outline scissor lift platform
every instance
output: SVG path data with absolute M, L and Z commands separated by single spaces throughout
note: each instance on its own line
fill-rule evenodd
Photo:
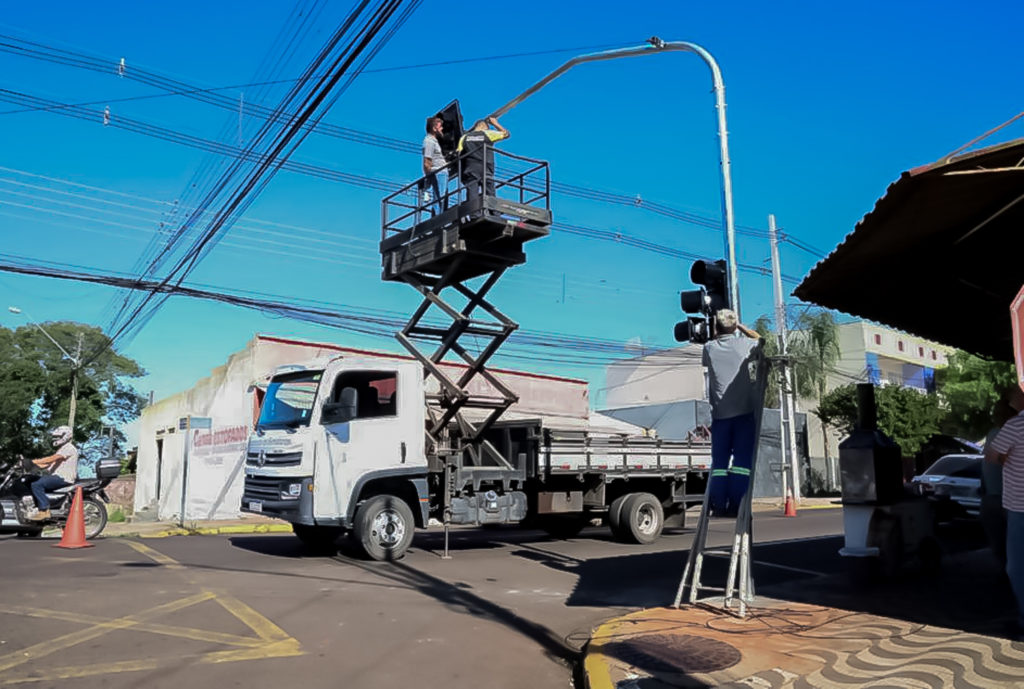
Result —
M 386 281 L 403 281 L 406 274 L 427 275 L 437 277 L 447 275 L 450 281 L 463 281 L 526 262 L 523 243 L 549 235 L 552 216 L 549 204 L 550 184 L 547 163 L 496 151 L 503 161 L 527 168 L 519 173 L 500 175 L 493 181 L 495 194 L 469 195 L 465 187 L 453 183 L 441 191 L 442 203 L 424 200 L 422 190 L 428 186 L 423 177 L 384 199 L 382 206 L 382 233 L 380 245 L 382 264 L 382 278 Z M 451 165 L 454 177 L 458 170 L 458 161 Z M 449 272 L 457 261 L 459 266 L 454 274 Z

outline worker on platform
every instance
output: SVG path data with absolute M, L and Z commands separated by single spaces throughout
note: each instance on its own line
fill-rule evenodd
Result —
M 440 145 L 440 140 L 443 130 L 443 121 L 441 117 L 434 116 L 426 119 L 426 135 L 423 141 L 422 150 L 422 161 L 424 177 L 423 186 L 423 204 L 432 205 L 435 213 L 439 213 L 447 209 L 447 193 L 448 171 L 447 164 Z
M 495 193 L 493 143 L 510 138 L 510 132 L 501 125 L 495 116 L 476 121 L 472 129 L 461 137 L 457 149 L 460 159 L 460 181 L 466 188 L 468 201 L 478 200 L 482 192 L 492 197 Z

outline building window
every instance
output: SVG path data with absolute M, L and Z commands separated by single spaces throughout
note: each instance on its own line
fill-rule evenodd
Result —
M 901 340 L 897 342 L 899 352 L 903 352 L 904 350 L 904 342 Z
M 919 356 L 923 358 L 924 358 L 925 354 L 924 348 L 923 347 L 919 347 Z
M 934 360 L 938 359 L 937 358 L 937 354 L 935 350 L 932 350 L 931 353 L 931 358 Z
M 882 338 L 880 334 L 875 334 L 874 337 L 874 341 L 875 345 L 881 345 L 882 341 Z

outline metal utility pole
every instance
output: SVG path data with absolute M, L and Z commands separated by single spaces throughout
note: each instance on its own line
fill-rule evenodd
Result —
M 720 69 L 712 55 L 702 47 L 693 43 L 681 41 L 664 41 L 657 37 L 651 37 L 645 45 L 582 55 L 571 59 L 504 105 L 493 112 L 492 116 L 499 117 L 507 112 L 573 67 L 583 63 L 675 51 L 693 52 L 705 61 L 711 71 L 717 116 L 720 159 L 725 250 L 729 269 L 729 295 L 731 308 L 739 315 L 740 310 L 735 245 L 735 230 L 726 113 L 725 88 Z
M 76 354 L 72 361 L 73 365 L 72 374 L 72 388 L 69 409 L 68 425 L 73 431 L 75 417 L 77 409 L 77 400 L 79 384 L 79 380 L 83 342 L 83 333 L 78 333 L 77 340 Z
M 788 353 L 788 337 L 784 296 L 782 285 L 775 214 L 770 214 L 768 218 L 774 293 L 775 316 L 780 358 L 780 440 L 783 462 L 782 478 L 783 500 L 786 499 L 787 482 L 786 469 L 790 471 L 790 482 L 793 492 L 794 502 L 800 504 L 800 470 L 796 444 L 796 428 L 793 398 L 795 391 L 792 384 L 792 373 Z

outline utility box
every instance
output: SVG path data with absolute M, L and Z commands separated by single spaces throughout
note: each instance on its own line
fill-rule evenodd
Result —
M 858 384 L 858 427 L 839 446 L 839 460 L 841 479 L 842 499 L 845 504 L 858 503 L 891 504 L 904 498 L 901 452 L 899 446 L 877 428 L 873 386 L 869 384 Z

